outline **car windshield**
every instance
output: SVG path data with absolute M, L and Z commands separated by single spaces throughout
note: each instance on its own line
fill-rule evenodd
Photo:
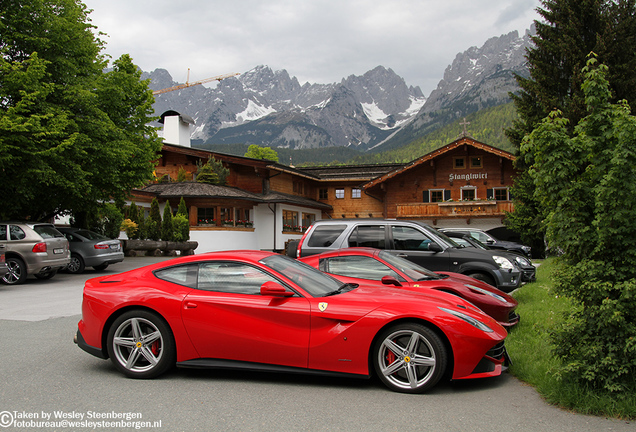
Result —
M 442 279 L 443 277 L 433 272 L 410 261 L 396 256 L 390 253 L 381 250 L 378 257 L 399 270 L 413 281 Z
M 33 230 L 37 233 L 44 239 L 54 238 L 58 237 L 63 237 L 63 235 L 52 226 L 48 225 L 34 225 Z
M 323 273 L 316 269 L 306 264 L 282 255 L 272 255 L 261 260 L 260 262 L 290 279 L 313 297 L 322 297 L 328 294 L 332 294 L 337 291 L 342 287 L 343 283 L 332 277 Z
M 462 247 L 458 244 L 452 239 L 445 235 L 445 234 L 427 226 L 419 225 L 421 226 L 428 232 L 438 238 L 441 242 L 445 243 L 446 248 L 447 247 L 453 247 L 457 248 Z

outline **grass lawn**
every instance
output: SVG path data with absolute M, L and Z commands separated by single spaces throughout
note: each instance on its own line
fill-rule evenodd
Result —
M 521 317 L 520 323 L 512 330 L 505 343 L 513 363 L 509 371 L 521 380 L 532 385 L 547 402 L 568 409 L 581 413 L 625 419 L 636 419 L 636 394 L 623 398 L 616 398 L 594 392 L 586 388 L 560 380 L 556 372 L 560 361 L 552 356 L 551 347 L 550 332 L 562 319 L 562 313 L 570 310 L 573 306 L 567 298 L 554 295 L 551 276 L 555 262 L 550 258 L 539 265 L 536 282 L 528 284 L 514 292 L 513 296 L 518 300 L 519 306 L 517 310 Z

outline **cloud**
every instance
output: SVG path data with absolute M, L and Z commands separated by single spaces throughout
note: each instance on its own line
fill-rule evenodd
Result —
M 244 72 L 262 64 L 277 69 L 285 69 L 302 83 L 306 81 L 324 83 L 337 82 L 351 74 L 360 75 L 379 65 L 392 69 L 406 80 L 407 84 L 419 86 L 426 95 L 435 88 L 447 65 L 461 52 L 472 46 L 481 46 L 487 39 L 516 30 L 524 32 L 538 16 L 534 10 L 539 4 L 539 0 L 446 0 L 442 1 L 420 0 L 316 0 L 308 1 L 286 0 L 239 0 L 229 1 L 171 0 L 84 0 L 88 7 L 94 9 L 90 17 L 99 30 L 108 34 L 106 52 L 116 58 L 127 52 L 143 70 L 167 69 L 176 81 L 184 82 L 191 68 L 191 81 L 231 72 Z

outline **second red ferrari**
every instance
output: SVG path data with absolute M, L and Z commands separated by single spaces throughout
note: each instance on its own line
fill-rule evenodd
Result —
M 394 286 L 412 291 L 424 291 L 431 289 L 447 292 L 461 297 L 470 302 L 497 320 L 500 325 L 509 328 L 519 323 L 519 315 L 515 312 L 518 302 L 511 296 L 486 283 L 464 275 L 448 272 L 433 272 L 405 259 L 396 256 L 385 251 L 371 248 L 346 248 L 330 252 L 305 257 L 300 260 L 345 282 L 352 283 L 367 284 L 371 283 Z

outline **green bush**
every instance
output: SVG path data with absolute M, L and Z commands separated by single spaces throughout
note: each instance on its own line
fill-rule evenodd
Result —
M 161 237 L 162 227 L 162 223 L 158 200 L 154 198 L 151 203 L 150 212 L 149 217 L 147 221 L 146 227 L 147 239 L 158 241 Z
M 181 214 L 177 214 L 173 219 L 174 233 L 174 241 L 180 242 L 189 241 L 189 222 L 188 218 Z
M 166 204 L 164 208 L 162 224 L 161 231 L 161 236 L 162 240 L 167 241 L 174 241 L 174 232 L 172 210 L 169 201 L 166 201 Z

